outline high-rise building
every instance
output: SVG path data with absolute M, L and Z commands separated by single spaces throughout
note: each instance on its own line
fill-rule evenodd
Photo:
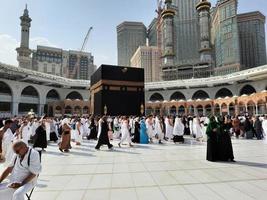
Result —
M 45 73 L 61 76 L 68 78 L 77 79 L 89 80 L 91 76 L 96 69 L 94 64 L 94 59 L 91 53 L 77 51 L 69 50 L 69 51 L 58 48 L 42 46 L 37 46 L 37 49 L 33 51 L 32 62 L 32 68 L 33 70 Z
M 158 21 L 157 18 L 154 18 L 148 27 L 147 34 L 148 38 L 148 42 L 149 46 L 157 46 L 157 39 L 158 41 L 157 32 L 157 25 Z
M 217 0 L 215 7 L 211 8 L 211 4 L 209 0 L 159 0 L 157 11 L 158 15 L 150 24 L 147 31 L 148 45 L 158 47 L 160 71 L 158 75 L 163 80 L 171 80 L 195 78 L 200 78 L 227 74 L 248 68 L 266 64 L 265 19 L 263 15 L 258 12 L 237 15 L 237 4 L 238 0 Z M 118 42 L 118 56 L 119 60 L 125 60 L 128 49 L 132 50 L 130 39 L 125 36 L 128 32 L 124 31 L 124 44 Z M 138 62 L 138 50 L 134 57 L 136 62 Z M 139 66 L 143 59 L 148 59 L 140 57 Z M 150 75 L 151 74 L 149 70 L 144 70 Z
M 45 46 L 37 46 L 36 50 L 29 49 L 29 41 L 31 21 L 32 21 L 29 16 L 29 12 L 26 5 L 26 7 L 24 10 L 23 16 L 20 17 L 21 23 L 21 42 L 20 47 L 16 49 L 18 53 L 17 59 L 19 63 L 19 67 L 25 68 L 45 73 L 61 76 L 68 78 L 89 80 L 91 76 L 94 72 L 96 70 L 96 66 L 94 64 L 94 58 L 91 53 L 78 51 L 68 50 L 64 50 L 60 48 L 49 47 Z
M 175 62 L 176 65 L 184 65 L 189 64 L 198 63 L 200 59 L 199 53 L 200 45 L 200 34 L 199 19 L 197 11 L 196 6 L 199 0 L 172 0 L 173 2 L 174 8 L 176 12 L 174 19 L 174 23 L 175 45 L 175 55 L 176 53 Z
M 91 76 L 94 72 L 96 70 L 96 66 L 94 64 L 94 58 L 91 54 L 91 53 L 76 51 L 71 50 L 69 51 L 68 60 L 68 65 L 66 66 L 68 73 L 68 78 L 81 79 L 86 80 L 90 80 Z
M 258 12 L 253 12 L 245 13 L 237 15 L 237 20 L 239 33 L 240 45 L 241 67 L 241 69 L 247 69 L 267 64 L 266 63 L 266 53 L 265 30 L 265 16 L 261 13 L 257 11 Z
M 129 66 L 131 65 L 130 61 L 133 55 L 136 51 L 139 46 L 146 46 L 147 30 L 144 24 L 140 22 L 124 22 L 117 26 L 117 35 L 118 65 L 123 66 Z
M 143 68 L 145 73 L 145 82 L 151 82 L 160 81 L 160 75 L 159 77 L 160 71 L 160 57 L 159 48 L 155 46 L 140 46 L 135 53 L 131 59 L 131 67 L 136 67 Z
M 18 56 L 17 54 L 17 59 L 19 63 L 19 67 L 31 69 L 31 49 L 30 51 L 29 46 L 30 28 L 32 19 L 29 16 L 29 12 L 26 4 L 23 15 L 20 17 L 21 23 L 21 40 L 20 47 L 16 49 Z
M 219 0 L 216 5 L 216 6 L 213 10 L 212 17 L 211 38 L 212 44 L 214 48 L 215 62 L 215 66 L 214 71 L 215 75 L 222 75 L 232 73 L 240 70 L 240 57 L 239 38 L 237 22 L 237 0 Z
M 63 50 L 58 48 L 41 46 L 37 46 L 37 50 L 33 50 L 32 59 L 32 68 L 33 70 L 45 73 L 61 76 L 63 76 L 62 61 L 63 60 L 62 53 Z

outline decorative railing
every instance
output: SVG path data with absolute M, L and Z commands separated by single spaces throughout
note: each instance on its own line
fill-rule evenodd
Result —
M 80 87 L 89 87 L 90 85 L 90 81 L 88 80 L 84 80 L 70 79 L 54 75 L 44 73 L 27 69 L 22 68 L 11 65 L 5 64 L 0 62 L 0 72 L 4 72 L 8 74 L 18 74 L 26 76 L 24 77 L 26 78 L 42 81 L 49 83 L 53 83 L 58 84 L 65 86 Z
M 146 90 L 152 89 L 163 88 L 187 87 L 206 86 L 220 84 L 225 84 L 229 83 L 229 84 L 233 83 L 237 81 L 246 80 L 253 77 L 258 76 L 263 76 L 263 75 L 267 77 L 267 65 L 263 65 L 263 66 L 258 67 L 233 73 L 231 74 L 220 76 L 215 76 L 207 78 L 201 78 L 189 79 L 179 80 L 169 81 L 153 82 L 145 83 L 145 86 Z

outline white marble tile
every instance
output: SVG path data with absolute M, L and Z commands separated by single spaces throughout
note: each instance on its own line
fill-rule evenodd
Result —
M 233 182 L 228 184 L 233 187 L 238 190 L 239 190 L 249 196 L 258 200 L 263 200 L 267 198 L 267 188 L 266 190 L 262 190 L 264 189 L 260 187 L 252 184 L 249 182 Z
M 112 189 L 110 195 L 110 200 L 136 200 L 138 199 L 137 194 L 135 188 L 125 188 L 120 189 Z
M 93 175 L 89 184 L 88 188 L 91 189 L 99 189 L 106 188 L 106 189 L 111 187 L 112 175 L 113 174 L 96 174 L 98 175 Z
M 67 184 L 65 188 L 65 190 L 76 190 L 83 189 L 83 190 L 88 188 L 89 186 L 90 180 L 91 182 L 92 175 L 76 175 L 72 177 L 72 178 Z
M 110 190 L 108 189 L 98 189 L 94 190 L 87 190 L 84 195 L 83 200 L 106 200 L 110 199 Z
M 166 171 L 160 171 L 158 172 L 151 172 L 151 174 L 153 178 L 157 184 L 158 185 L 173 185 L 177 183 L 176 179 L 172 176 Z
M 165 195 L 166 199 L 171 200 L 175 200 L 179 199 L 180 200 L 191 200 L 195 199 L 188 191 L 184 189 L 184 187 L 180 185 L 175 185 L 177 186 L 162 186 L 160 187 L 162 191 L 163 194 Z
M 128 173 L 124 173 L 120 174 L 113 174 L 112 179 L 112 188 L 121 188 L 130 187 L 134 187 L 134 185 L 131 175 Z
M 196 199 L 201 200 L 223 200 L 223 197 L 218 194 L 217 194 L 208 187 L 204 185 L 198 184 L 192 184 L 190 185 L 186 185 L 184 186 L 187 191 L 190 192 L 192 196 Z
M 209 188 L 210 189 L 216 193 L 221 196 L 225 199 L 229 199 L 229 200 L 233 199 L 238 200 L 250 200 L 254 199 L 243 192 L 239 190 L 236 189 L 229 184 L 225 183 L 214 183 L 212 184 L 207 184 L 207 185 Z
M 150 186 L 155 186 L 156 184 L 153 179 L 151 175 L 149 173 L 145 172 L 141 173 L 133 173 L 131 174 L 132 176 L 135 187 Z
M 57 200 L 74 200 L 72 199 L 78 200 L 82 200 L 85 192 L 85 190 L 78 190 L 80 191 L 75 190 L 71 190 L 69 191 L 62 191 L 56 199 Z
M 144 187 L 140 188 L 136 188 L 136 192 L 139 200 L 165 200 L 167 199 L 163 194 L 160 189 L 161 188 L 155 187 Z
M 133 149 L 126 146 L 120 149 L 115 147 L 115 151 L 110 151 L 104 146 L 101 151 L 96 151 L 92 148 L 96 145 L 95 141 L 84 141 L 84 144 L 80 147 L 73 146 L 70 154 L 63 154 L 58 151 L 57 146 L 53 144 L 49 144 L 47 152 L 43 154 L 43 172 L 40 174 L 38 184 L 34 191 L 32 198 L 33 200 L 80 199 L 86 200 L 135 199 L 141 200 L 182 199 L 219 200 L 224 199 L 228 200 L 249 199 L 254 199 L 265 200 L 267 189 L 267 146 L 262 141 L 252 140 L 233 140 L 236 163 L 209 162 L 205 160 L 206 150 L 206 143 L 200 144 L 193 142 L 191 144 L 189 138 L 186 138 L 187 142 L 183 145 L 175 145 L 172 143 L 167 143 L 163 145 L 154 144 L 144 145 L 136 145 Z M 0 163 L 0 170 L 2 171 L 4 167 Z M 112 143 L 117 144 L 117 140 Z
M 170 171 L 169 173 L 176 179 L 177 183 L 182 184 L 186 184 L 199 183 L 200 181 L 195 178 L 194 177 L 190 175 L 188 171 L 176 170 L 178 171 Z

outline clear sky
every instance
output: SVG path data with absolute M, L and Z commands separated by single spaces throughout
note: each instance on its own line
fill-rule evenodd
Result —
M 26 3 L 28 4 L 29 13 L 32 20 L 30 47 L 35 49 L 37 44 L 44 45 L 48 45 L 66 49 L 72 49 L 77 50 L 81 48 L 86 33 L 91 25 L 95 28 L 90 36 L 86 50 L 91 52 L 95 57 L 95 62 L 98 66 L 103 63 L 113 64 L 117 64 L 117 49 L 116 26 L 123 21 L 141 21 L 147 26 L 156 15 L 155 11 L 157 0 L 1 0 L 0 13 L 0 62 L 3 62 L 17 65 L 15 48 L 19 45 L 20 37 L 20 23 L 19 18 L 22 14 Z M 263 14 L 267 15 L 267 0 L 239 0 L 239 13 L 250 11 L 260 10 Z M 212 0 L 213 5 L 217 0 Z

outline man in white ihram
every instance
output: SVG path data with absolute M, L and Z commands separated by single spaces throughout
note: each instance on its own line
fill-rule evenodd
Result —
M 37 178 L 41 171 L 41 166 L 39 153 L 35 150 L 29 147 L 22 141 L 18 141 L 13 145 L 13 149 L 16 154 L 13 158 L 8 168 L 6 168 L 0 177 L 0 199 L 7 200 L 23 200 L 26 193 L 30 191 L 36 186 L 37 182 Z M 8 176 L 10 173 L 9 182 L 5 183 L 2 183 Z

